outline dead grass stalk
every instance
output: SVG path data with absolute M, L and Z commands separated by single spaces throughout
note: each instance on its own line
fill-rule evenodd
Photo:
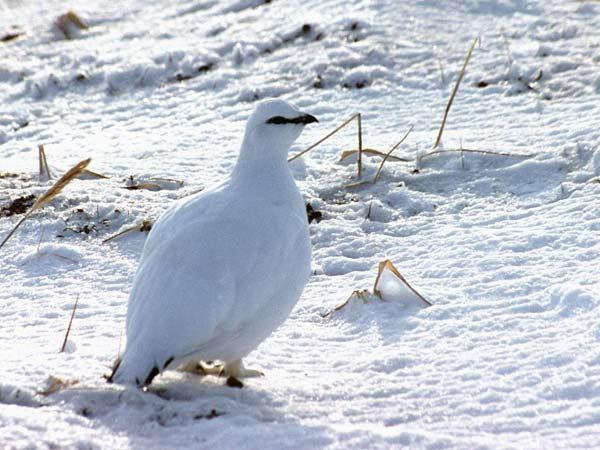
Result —
M 52 187 L 36 200 L 30 209 L 8 234 L 0 244 L 1 249 L 9 239 L 26 219 L 30 217 L 34 212 L 42 208 L 61 192 L 71 181 L 82 173 L 91 161 L 91 157 L 78 163 L 63 175 Z
M 78 295 L 74 304 L 70 318 L 68 325 L 62 345 L 60 351 L 60 353 L 64 352 L 67 344 L 68 339 L 77 308 L 79 297 L 79 295 Z
M 463 65 L 451 95 L 448 101 L 436 140 L 432 148 L 434 149 L 438 147 L 441 141 L 442 136 L 445 126 L 447 118 L 455 97 L 461 82 L 464 77 L 468 63 L 470 59 L 475 46 L 479 40 L 479 38 L 475 38 L 473 41 L 464 61 Z

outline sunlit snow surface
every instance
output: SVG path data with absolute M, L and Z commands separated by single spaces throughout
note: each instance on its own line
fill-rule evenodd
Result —
M 22 194 L 41 194 L 50 184 L 37 181 L 37 145 L 43 142 L 52 171 L 59 174 L 80 160 L 92 157 L 91 169 L 111 177 L 106 180 L 76 180 L 46 208 L 29 219 L 0 252 L 0 448 L 347 449 L 380 448 L 599 448 L 600 440 L 600 182 L 600 76 L 599 2 L 502 0 L 436 1 L 272 0 L 145 2 L 2 0 L 0 4 L 0 37 L 19 29 L 27 34 L 0 45 L 0 171 L 19 175 L 0 177 L 0 207 Z M 443 139 L 444 149 L 466 148 L 535 155 L 529 159 L 452 152 L 423 159 L 419 165 L 387 161 L 377 185 L 354 188 L 356 165 L 339 161 L 341 151 L 356 147 L 355 130 L 349 128 L 291 165 L 302 191 L 324 220 L 311 223 L 314 274 L 291 318 L 247 360 L 247 366 L 265 371 L 265 378 L 248 380 L 243 390 L 225 387 L 222 380 L 170 373 L 157 379 L 150 394 L 106 384 L 102 378 L 120 349 L 128 293 L 145 235 L 137 232 L 102 245 L 102 240 L 123 229 L 157 217 L 172 201 L 222 180 L 234 163 L 246 119 L 256 99 L 280 95 L 318 117 L 321 125 L 306 130 L 293 150 L 303 149 L 357 111 L 363 114 L 364 146 L 387 151 L 413 123 L 416 129 L 395 154 L 409 158 L 426 153 L 435 140 L 440 119 L 468 47 L 474 37 L 481 37 L 449 116 Z M 435 306 L 409 313 L 395 302 L 370 302 L 321 317 L 357 289 L 371 288 L 379 261 L 388 258 Z M 74 40 L 62 39 L 51 23 L 71 7 L 91 25 Z M 154 178 L 184 180 L 159 191 L 125 189 L 131 176 L 140 183 Z M 50 375 L 79 383 L 46 397 L 39 395 Z M 66 351 L 58 354 L 76 297 L 79 304 Z M 381 160 L 366 157 L 363 177 L 372 180 Z M 0 217 L 0 236 L 4 236 L 21 216 Z

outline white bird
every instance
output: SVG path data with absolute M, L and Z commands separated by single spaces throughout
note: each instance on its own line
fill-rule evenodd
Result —
M 273 99 L 260 102 L 248 120 L 238 160 L 229 179 L 216 187 L 180 201 L 161 216 L 147 238 L 128 303 L 126 330 L 126 348 L 118 359 L 108 380 L 142 387 L 150 384 L 154 377 L 166 369 L 201 369 L 200 361 L 221 361 L 221 374 L 228 376 L 228 384 L 241 387 L 240 378 L 259 375 L 258 371 L 245 369 L 241 361 L 286 320 L 298 300 L 309 277 L 311 252 L 305 204 L 288 167 L 287 152 L 307 124 L 319 121 L 313 116 L 302 112 L 283 100 Z

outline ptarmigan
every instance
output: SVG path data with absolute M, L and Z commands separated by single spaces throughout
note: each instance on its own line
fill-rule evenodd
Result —
M 311 252 L 305 204 L 288 167 L 287 152 L 307 124 L 319 121 L 279 98 L 260 102 L 248 120 L 238 160 L 229 179 L 216 187 L 180 201 L 161 216 L 152 228 L 144 248 L 128 304 L 126 329 L 127 341 L 125 350 L 116 363 L 109 381 L 143 387 L 151 383 L 154 377 L 166 369 L 195 367 L 202 361 L 222 361 L 222 374 L 229 376 L 228 384 L 240 385 L 239 378 L 261 374 L 243 367 L 242 358 L 252 351 L 286 319 L 297 302 L 309 277 Z

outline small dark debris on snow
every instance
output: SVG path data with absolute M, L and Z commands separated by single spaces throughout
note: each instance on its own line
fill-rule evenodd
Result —
M 214 68 L 214 63 L 208 63 L 198 66 L 196 69 L 197 72 L 202 73 L 208 72 Z
M 186 75 L 179 73 L 177 73 L 175 77 L 175 80 L 181 82 L 181 81 L 185 81 L 190 79 L 193 78 L 191 75 Z
M 479 88 L 484 88 L 490 85 L 489 84 L 489 83 L 485 81 L 481 81 L 476 84 L 476 86 Z
M 294 43 L 295 41 L 304 37 L 308 37 L 314 30 L 314 26 L 305 22 L 300 28 L 286 36 L 282 38 L 280 42 L 276 43 L 269 47 L 263 49 L 263 54 L 271 54 L 278 50 L 282 47 L 288 44 Z M 318 40 L 322 37 L 322 33 L 318 33 L 319 39 L 314 40 Z
M 324 201 L 328 203 L 332 203 L 336 205 L 344 205 L 352 203 L 360 202 L 360 197 L 355 194 L 351 194 L 345 190 L 343 191 L 339 191 L 328 193 L 321 193 L 320 198 Z
M 207 36 L 211 37 L 215 37 L 221 34 L 227 28 L 221 27 L 223 26 L 219 26 L 217 27 L 212 29 L 207 32 Z
M 217 417 L 224 415 L 226 413 L 219 412 L 215 409 L 211 409 L 210 413 L 206 414 L 198 414 L 194 416 L 193 417 L 194 420 L 210 420 Z
M 83 220 L 87 220 L 92 218 L 93 217 L 82 208 L 76 208 L 71 211 L 71 212 L 70 216 L 65 219 L 65 222 L 68 222 L 74 220 L 72 219 L 78 220 L 76 219 Z
M 343 86 L 344 88 L 351 89 L 361 89 L 365 87 L 369 84 L 368 81 L 364 80 L 363 80 L 352 83 L 344 83 Z
M 28 126 L 30 123 L 29 121 L 25 121 L 23 122 L 16 125 L 18 126 L 13 127 L 13 131 L 17 131 Z
M 313 220 L 317 223 L 319 223 L 322 219 L 322 213 L 319 211 L 315 210 L 311 204 L 307 202 L 306 207 L 306 209 L 308 221 L 309 225 Z
M 19 197 L 18 197 L 11 201 L 8 205 L 4 206 L 0 209 L 0 215 L 6 217 L 14 215 L 22 214 L 26 213 L 28 209 L 32 206 L 35 201 L 35 195 L 31 194 Z
M 350 32 L 346 39 L 347 39 L 348 42 L 358 42 L 364 39 L 365 37 L 365 31 L 363 25 L 357 21 L 355 21 L 350 24 L 349 30 L 350 28 Z
M 414 174 L 419 174 L 420 172 L 420 170 L 416 168 L 412 170 L 411 173 Z
M 83 233 L 84 234 L 89 234 L 93 232 L 98 232 L 97 228 L 96 228 L 95 224 L 84 224 L 83 226 L 79 226 L 67 227 L 62 230 L 65 231 L 70 231 L 79 234 Z M 63 236 L 58 236 L 61 237 L 65 237 Z
M 206 63 L 196 67 L 195 72 L 200 74 L 208 72 L 214 68 L 214 63 Z M 188 80 L 193 78 L 196 77 L 196 74 L 187 74 L 177 73 L 173 79 L 172 77 L 172 81 L 177 81 L 179 82 Z
M 321 89 L 324 87 L 323 84 L 323 80 L 321 76 L 322 75 L 317 75 L 315 80 L 313 83 L 313 87 L 317 89 Z
M 1 37 L 0 38 L 0 42 L 8 42 L 13 40 L 25 34 L 24 32 L 10 32 L 8 33 L 7 33 Z
M 7 172 L 0 172 L 0 179 L 15 178 L 19 177 L 19 174 Z
M 82 82 L 88 80 L 88 76 L 82 73 L 78 73 L 74 78 L 74 80 L 79 81 L 77 82 Z

